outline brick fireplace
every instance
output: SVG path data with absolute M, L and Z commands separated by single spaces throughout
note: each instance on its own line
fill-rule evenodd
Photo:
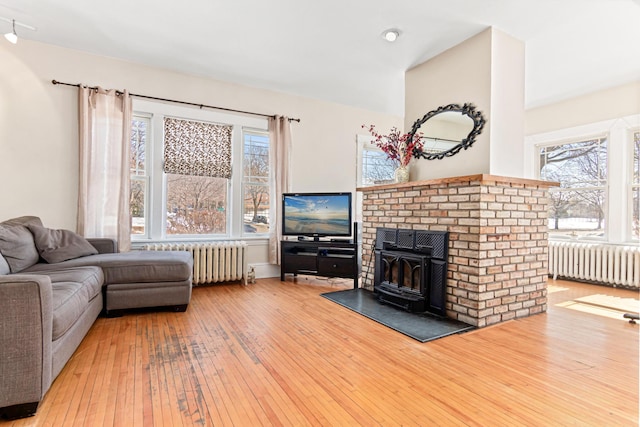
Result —
M 363 287 L 373 290 L 375 267 L 375 258 L 372 254 L 376 237 L 376 230 L 381 227 L 414 230 L 449 231 L 449 245 L 446 295 L 446 316 L 475 326 L 483 327 L 509 320 L 545 312 L 547 307 L 546 289 L 548 253 L 547 244 L 547 191 L 554 183 L 481 174 L 477 175 L 358 188 L 363 195 L 362 243 Z

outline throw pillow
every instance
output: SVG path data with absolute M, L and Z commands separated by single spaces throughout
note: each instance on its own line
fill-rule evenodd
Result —
M 27 225 L 33 236 L 35 241 L 35 245 L 41 257 L 48 263 L 56 263 L 85 256 L 97 254 L 98 252 L 85 238 L 71 231 L 62 229 L 58 230 L 50 229 L 34 225 Z
M 17 273 L 37 263 L 39 259 L 38 252 L 35 245 L 33 236 L 26 227 L 19 225 L 0 225 L 0 252 L 9 266 L 11 273 Z

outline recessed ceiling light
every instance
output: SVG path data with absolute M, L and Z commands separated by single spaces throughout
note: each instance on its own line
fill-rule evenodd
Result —
M 387 29 L 389 30 L 385 30 L 382 34 L 382 37 L 389 42 L 395 42 L 399 36 L 400 34 L 399 30 L 395 29 Z

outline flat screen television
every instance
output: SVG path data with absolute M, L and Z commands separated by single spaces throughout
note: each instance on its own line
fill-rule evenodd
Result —
M 316 241 L 321 237 L 347 237 L 352 235 L 352 193 L 284 193 L 282 199 L 283 206 L 282 213 L 282 234 L 286 236 L 313 237 Z

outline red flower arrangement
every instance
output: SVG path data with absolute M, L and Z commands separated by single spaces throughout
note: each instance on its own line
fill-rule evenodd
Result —
M 374 137 L 374 144 L 387 154 L 389 159 L 397 163 L 399 167 L 404 167 L 408 166 L 413 156 L 422 152 L 423 149 L 422 134 L 416 134 L 409 143 L 409 134 L 400 134 L 400 131 L 394 126 L 388 135 L 380 135 L 375 129 L 375 125 L 366 126 L 362 125 L 362 129 L 367 129 L 370 134 Z

